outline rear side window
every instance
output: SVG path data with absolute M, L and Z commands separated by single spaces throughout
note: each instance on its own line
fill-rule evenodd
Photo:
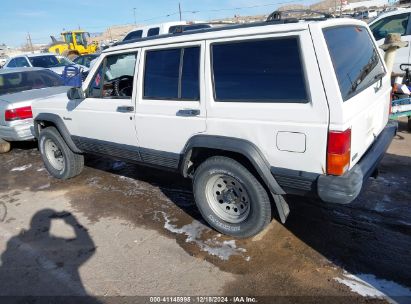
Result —
M 181 84 L 181 99 L 195 100 L 199 100 L 199 69 L 200 49 L 198 46 L 193 48 L 186 48 L 182 50 L 183 54 L 182 53 L 183 61 L 182 65 Z
M 342 26 L 325 29 L 323 30 L 325 38 L 333 64 L 338 81 L 343 100 L 346 101 L 374 83 L 384 75 L 385 71 L 377 51 L 366 28 L 358 26 Z
M 199 75 L 200 53 L 200 47 L 189 47 L 183 48 L 160 50 L 146 51 L 146 58 L 144 80 L 144 99 L 181 100 L 199 100 Z
M 299 41 L 297 37 L 288 37 L 286 38 L 278 38 L 237 42 L 223 43 L 217 43 L 212 45 L 212 62 L 214 81 L 214 90 L 215 100 L 219 102 L 276 102 L 303 103 L 308 101 L 306 90 L 304 74 L 301 61 Z
M 126 37 L 122 40 L 125 41 L 136 39 L 142 38 L 143 32 L 142 30 L 139 30 L 137 31 L 130 32 L 127 36 L 126 34 Z
M 178 99 L 178 85 L 180 61 L 180 49 L 169 49 L 171 50 L 151 51 L 147 52 L 146 56 L 146 60 L 144 84 L 144 98 L 161 99 Z
M 150 28 L 148 31 L 147 37 L 148 35 L 148 37 L 152 36 L 156 36 L 159 35 L 159 29 L 158 27 L 156 28 Z

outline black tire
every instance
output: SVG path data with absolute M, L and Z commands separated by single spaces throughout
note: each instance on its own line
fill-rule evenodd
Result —
M 39 149 L 46 168 L 49 173 L 54 177 L 59 179 L 66 180 L 74 177 L 80 174 L 84 167 L 84 155 L 74 153 L 68 146 L 65 141 L 60 134 L 58 130 L 54 127 L 48 127 L 42 130 L 41 130 L 38 142 L 39 144 Z M 52 142 L 59 150 L 60 156 L 64 162 L 61 169 L 57 168 L 52 163 L 46 153 L 46 142 Z
M 408 126 L 408 131 L 411 132 L 411 116 L 408 116 L 408 121 L 407 128 Z
M 194 175 L 193 186 L 196 204 L 200 212 L 209 225 L 221 233 L 239 238 L 245 238 L 253 236 L 262 231 L 271 222 L 271 204 L 266 190 L 253 174 L 237 161 L 226 157 L 216 156 L 208 159 L 199 166 Z M 219 179 L 216 176 L 227 176 L 228 179 L 232 178 L 240 182 L 240 186 L 245 187 L 243 191 L 247 193 L 248 199 L 248 215 L 241 222 L 233 223 L 218 215 L 215 211 L 215 204 L 208 199 L 207 192 L 210 189 L 208 185 L 212 180 Z M 240 199 L 234 203 L 241 202 Z M 235 193 L 234 197 L 239 198 Z M 223 177 L 222 180 L 227 184 Z

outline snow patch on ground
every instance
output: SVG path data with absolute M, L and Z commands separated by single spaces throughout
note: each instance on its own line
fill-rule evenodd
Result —
M 48 183 L 44 185 L 38 187 L 37 190 L 44 190 L 48 188 L 50 188 L 51 184 L 50 186 L 50 183 Z
M 359 274 L 355 275 L 344 273 L 344 278 L 335 278 L 336 281 L 347 286 L 354 292 L 362 296 L 366 297 L 384 299 L 391 303 L 409 303 L 411 295 L 411 290 L 394 282 L 376 278 L 373 274 Z
M 12 172 L 19 171 L 24 171 L 32 167 L 32 164 L 27 164 L 29 165 L 25 165 L 20 167 L 16 167 L 11 169 Z
M 204 231 L 208 228 L 199 222 L 195 220 L 192 223 L 179 228 L 175 225 L 171 223 L 171 221 L 168 216 L 164 212 L 160 212 L 163 216 L 165 221 L 164 228 L 174 233 L 178 234 L 182 234 L 187 236 L 186 241 L 188 243 L 195 243 L 201 250 L 206 252 L 213 256 L 215 256 L 225 261 L 229 260 L 230 256 L 239 255 L 243 256 L 247 249 L 237 247 L 235 240 L 224 241 L 218 240 L 221 236 L 220 234 L 210 239 L 205 240 L 201 240 L 201 236 Z M 244 257 L 246 261 L 250 261 L 250 257 Z

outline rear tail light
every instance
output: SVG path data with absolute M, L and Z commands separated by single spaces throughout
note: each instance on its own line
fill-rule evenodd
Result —
M 351 129 L 347 129 L 347 130 L 343 132 L 337 131 L 329 131 L 328 137 L 327 158 L 327 174 L 331 175 L 335 175 L 339 176 L 344 174 L 348 170 L 350 165 L 351 149 Z
M 392 107 L 393 93 L 394 95 L 393 90 L 390 95 L 389 110 L 389 114 L 392 114 Z
M 32 110 L 31 106 L 26 106 L 28 107 L 23 107 L 14 109 L 6 110 L 5 113 L 5 121 L 10 121 L 21 120 L 31 118 L 33 117 Z

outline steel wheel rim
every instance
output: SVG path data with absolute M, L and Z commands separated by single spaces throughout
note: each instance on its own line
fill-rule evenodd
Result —
M 44 144 L 45 154 L 47 158 L 47 159 L 54 169 L 61 171 L 64 169 L 65 164 L 64 157 L 61 150 L 53 140 L 49 139 L 47 139 Z
M 223 174 L 215 174 L 206 182 L 206 197 L 209 205 L 215 214 L 225 221 L 233 224 L 242 222 L 247 218 L 250 212 L 250 201 L 248 193 L 243 184 L 237 179 L 229 175 Z

